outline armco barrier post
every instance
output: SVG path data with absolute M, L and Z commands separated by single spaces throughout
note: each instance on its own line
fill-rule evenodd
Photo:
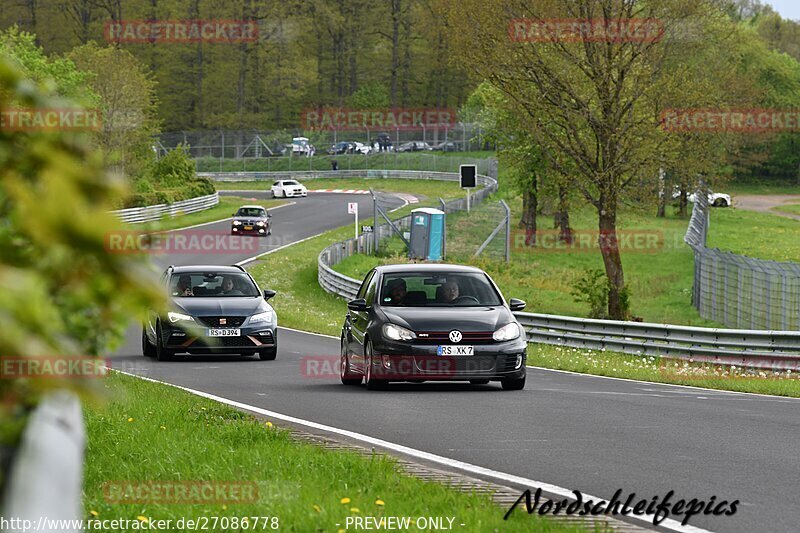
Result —
M 41 519 L 60 520 L 67 524 L 73 524 L 72 528 L 59 528 L 58 531 L 66 532 L 79 531 L 75 527 L 81 516 L 82 478 L 86 437 L 84 423 L 79 400 L 74 394 L 63 390 L 45 396 L 33 413 L 24 431 L 20 445 L 12 463 L 3 498 L 2 516 L 16 518 L 20 522 L 39 524 Z M 52 530 L 44 524 L 41 531 Z

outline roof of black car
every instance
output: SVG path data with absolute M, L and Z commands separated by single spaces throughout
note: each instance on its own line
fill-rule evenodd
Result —
M 442 264 L 438 263 L 432 264 L 429 263 L 425 264 L 416 263 L 414 264 L 404 264 L 382 265 L 375 268 L 380 272 L 385 273 L 408 272 L 453 272 L 476 273 L 484 273 L 480 268 L 454 264 Z
M 187 265 L 183 266 L 177 266 L 173 267 L 173 273 L 202 272 L 214 272 L 233 273 L 237 272 L 241 273 L 242 269 L 236 266 L 206 265 Z

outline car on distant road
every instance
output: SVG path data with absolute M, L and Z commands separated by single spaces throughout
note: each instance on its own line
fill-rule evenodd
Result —
M 200 265 L 196 266 L 169 266 L 162 275 L 161 282 L 169 297 L 169 308 L 165 316 L 150 309 L 142 330 L 142 350 L 144 355 L 161 361 L 170 360 L 176 353 L 201 354 L 225 354 L 256 355 L 262 360 L 275 360 L 277 353 L 277 316 L 268 302 L 276 293 L 272 290 L 261 290 L 247 271 L 241 266 Z
M 459 151 L 455 143 L 451 141 L 446 141 L 436 145 L 431 148 L 433 151 L 454 152 Z
M 355 141 L 352 143 L 354 146 L 353 150 L 355 154 L 356 153 L 364 154 L 365 155 L 371 153 L 373 149 L 371 146 L 360 142 Z
M 403 144 L 399 146 L 395 151 L 399 152 L 429 151 L 433 149 L 431 147 L 428 143 L 420 141 L 412 141 Z
M 512 312 L 524 309 L 526 302 L 516 299 L 505 301 L 496 285 L 484 271 L 474 267 L 445 264 L 398 264 L 379 266 L 370 271 L 364 279 L 355 298 L 349 302 L 341 333 L 341 382 L 346 385 L 358 385 L 364 380 L 368 389 L 379 389 L 394 381 L 467 381 L 477 385 L 499 380 L 505 390 L 518 390 L 524 388 L 526 377 L 526 339 L 524 331 Z
M 231 235 L 249 235 L 266 236 L 271 234 L 271 219 L 272 215 L 262 206 L 258 205 L 243 205 L 232 215 L 231 228 Z
M 708 189 L 708 205 L 715 207 L 730 207 L 732 204 L 732 200 L 730 195 L 722 193 L 716 193 Z M 697 200 L 696 191 L 687 195 L 687 200 L 693 203 Z M 680 187 L 676 186 L 673 191 L 672 198 L 676 199 L 680 197 Z
M 354 142 L 342 141 L 343 142 L 338 142 L 332 145 L 328 152 L 331 155 L 338 155 L 349 154 L 354 153 L 356 147 Z
M 274 198 L 305 197 L 309 194 L 307 188 L 296 180 L 279 180 L 274 182 L 271 188 Z

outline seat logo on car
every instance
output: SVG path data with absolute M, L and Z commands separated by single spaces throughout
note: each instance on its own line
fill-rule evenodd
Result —
M 220 318 L 219 320 L 219 324 L 222 325 L 226 325 L 227 322 L 225 318 Z
M 449 334 L 449 338 L 451 342 L 457 343 L 461 341 L 462 339 L 462 334 L 460 331 L 456 330 L 452 330 Z

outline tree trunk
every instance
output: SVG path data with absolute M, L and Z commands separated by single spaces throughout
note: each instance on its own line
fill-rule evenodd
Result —
M 525 246 L 536 246 L 536 241 L 537 219 L 538 197 L 538 181 L 535 177 L 532 185 L 523 191 L 523 211 L 519 225 L 525 232 Z
M 627 300 L 623 294 L 625 288 L 623 270 L 619 248 L 616 227 L 616 198 L 606 198 L 601 194 L 599 205 L 599 241 L 600 247 L 606 274 L 609 282 L 608 293 L 608 314 L 610 319 L 617 320 L 624 320 L 628 318 Z
M 684 218 L 687 217 L 688 212 L 687 208 L 688 204 L 687 191 L 687 187 L 683 182 L 680 186 L 679 207 L 679 216 Z
M 390 80 L 390 103 L 391 107 L 395 107 L 397 102 L 398 77 L 399 63 L 399 51 L 400 11 L 400 0 L 391 0 L 391 7 L 392 32 L 391 37 L 391 57 Z
M 574 236 L 570 226 L 568 207 L 568 192 L 566 187 L 562 185 L 559 185 L 558 192 L 558 208 L 554 216 L 554 227 L 559 229 L 559 241 L 564 243 L 571 244 Z
M 657 213 L 657 218 L 665 218 L 667 199 L 667 195 L 665 179 L 665 173 L 663 169 L 659 169 L 659 197 Z

